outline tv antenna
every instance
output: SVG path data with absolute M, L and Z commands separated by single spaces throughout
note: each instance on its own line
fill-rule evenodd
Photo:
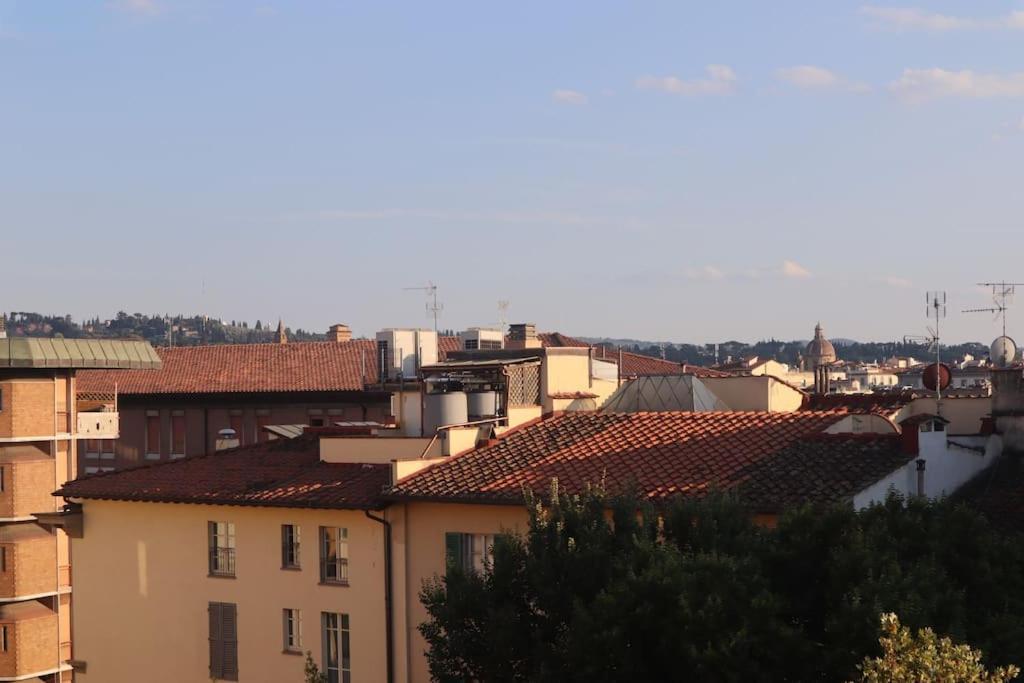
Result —
M 1006 314 L 1008 307 L 1012 304 L 1016 286 L 1024 286 L 1024 283 L 1009 283 L 1004 281 L 1000 282 L 978 283 L 979 286 L 990 287 L 992 294 L 993 306 L 986 308 L 964 309 L 963 313 L 989 312 L 995 314 L 995 319 L 1001 319 L 1002 325 L 1002 336 L 1006 337 Z
M 500 330 L 504 336 L 506 332 L 507 324 L 507 313 L 510 303 L 508 300 L 498 300 L 497 305 L 499 314 L 499 318 L 498 322 Z
M 934 322 L 934 326 L 927 326 L 928 336 L 904 336 L 904 343 L 920 343 L 927 344 L 928 352 L 935 352 L 936 374 L 938 379 L 941 369 L 940 323 L 947 315 L 947 295 L 945 291 L 928 291 L 926 295 L 926 317 Z M 937 379 L 936 384 L 937 409 L 940 409 L 942 383 Z
M 424 291 L 428 299 L 425 306 L 428 316 L 432 316 L 434 332 L 437 333 L 438 329 L 438 318 L 440 313 L 443 309 L 443 304 L 438 303 L 437 296 L 438 287 L 431 281 L 428 281 L 426 286 L 414 287 L 406 287 L 402 290 L 411 291 Z

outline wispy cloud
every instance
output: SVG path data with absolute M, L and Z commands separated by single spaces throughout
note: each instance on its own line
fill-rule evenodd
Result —
M 971 98 L 975 99 L 1024 97 L 1024 72 L 1005 74 L 986 74 L 967 70 L 953 71 L 940 68 L 922 69 L 906 68 L 898 79 L 889 84 L 889 89 L 902 98 L 913 101 L 920 101 L 939 98 Z
M 892 287 L 901 288 L 909 288 L 914 286 L 911 280 L 904 277 L 896 276 L 888 276 L 882 279 L 882 282 Z
M 718 281 L 722 280 L 726 277 L 726 273 L 717 267 L 712 265 L 707 265 L 697 268 L 689 268 L 684 272 L 684 276 L 689 280 Z
M 686 96 L 719 95 L 726 95 L 734 93 L 738 76 L 730 66 L 713 64 L 706 67 L 707 77 L 702 79 L 684 80 L 674 76 L 640 76 L 635 83 L 637 88 L 647 90 L 656 90 L 668 93 Z
M 141 16 L 154 16 L 158 14 L 162 11 L 162 6 L 155 0 L 113 0 L 107 4 L 109 8 L 126 13 Z
M 800 279 L 804 279 L 812 277 L 812 273 L 802 265 L 792 260 L 785 260 L 782 265 L 781 270 L 781 274 L 788 278 Z
M 553 101 L 561 104 L 574 105 L 584 105 L 588 103 L 589 99 L 587 95 L 579 91 L 568 89 L 557 89 L 552 92 L 551 97 Z
M 914 7 L 901 7 L 866 5 L 860 8 L 861 14 L 868 18 L 875 27 L 904 31 L 917 30 L 940 32 L 966 30 L 1024 29 L 1024 11 L 1015 11 L 999 17 L 977 17 L 946 15 Z
M 775 75 L 777 79 L 798 88 L 812 90 L 843 90 L 851 92 L 865 92 L 871 89 L 865 83 L 853 82 L 824 67 L 809 65 L 799 65 L 777 69 Z

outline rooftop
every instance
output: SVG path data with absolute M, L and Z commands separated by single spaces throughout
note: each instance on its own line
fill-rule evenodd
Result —
M 177 460 L 161 462 L 120 471 L 87 476 L 68 483 L 54 494 L 72 498 L 151 502 L 338 509 L 374 509 L 379 507 L 379 495 L 389 482 L 390 466 L 377 464 L 326 463 L 319 460 L 319 438 L 315 435 L 284 439 Z
M 543 494 L 556 478 L 561 491 L 572 493 L 607 482 L 615 488 L 635 486 L 642 495 L 655 500 L 680 495 L 702 495 L 714 489 L 748 494 L 759 511 L 774 511 L 793 502 L 847 499 L 908 461 L 891 437 L 838 436 L 825 438 L 821 432 L 839 419 L 843 413 L 809 412 L 789 413 L 715 412 L 603 413 L 570 413 L 512 430 L 492 445 L 475 450 L 429 467 L 399 483 L 387 494 L 394 499 L 457 502 L 521 503 L 524 488 Z
M 77 339 L 21 337 L 0 338 L 0 368 L 93 368 L 154 370 L 160 367 L 160 359 L 149 342 L 139 341 Z
M 692 374 L 701 377 L 710 376 L 714 377 L 723 376 L 730 376 L 730 373 L 694 365 L 676 362 L 608 347 L 603 345 L 595 347 L 594 354 L 595 359 L 618 364 L 621 358 L 620 376 L 631 377 Z

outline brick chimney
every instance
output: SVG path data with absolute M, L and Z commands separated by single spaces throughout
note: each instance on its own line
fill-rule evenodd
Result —
M 346 342 L 352 339 L 351 329 L 346 324 L 336 324 L 331 326 L 330 327 L 327 336 L 328 341 L 342 342 Z
M 524 349 L 541 348 L 542 344 L 536 333 L 536 326 L 531 323 L 518 323 L 509 326 L 508 341 L 505 348 L 514 349 Z
M 280 318 L 276 334 L 277 338 L 277 342 L 280 344 L 286 344 L 288 340 L 283 322 Z

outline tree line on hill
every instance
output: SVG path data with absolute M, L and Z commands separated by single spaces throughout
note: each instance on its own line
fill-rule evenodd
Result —
M 1024 651 L 1024 538 L 995 530 L 981 515 L 959 504 L 896 497 L 858 513 L 849 506 L 795 509 L 782 516 L 775 527 L 758 527 L 741 504 L 725 496 L 680 500 L 659 509 L 632 496 L 610 497 L 597 492 L 577 497 L 559 495 L 556 488 L 548 503 L 529 501 L 529 530 L 523 535 L 500 534 L 482 573 L 451 564 L 446 576 L 426 581 L 420 597 L 430 617 L 419 629 L 427 641 L 430 672 L 435 681 L 773 681 L 1005 681 L 1016 675 L 1014 668 L 986 673 L 985 668 L 1020 664 Z

